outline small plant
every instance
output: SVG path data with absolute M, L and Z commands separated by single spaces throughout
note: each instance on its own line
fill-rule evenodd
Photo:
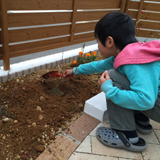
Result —
M 143 16 L 144 12 L 142 12 L 141 11 L 140 16 L 137 22 L 136 23 L 136 36 L 138 33 L 139 30 L 140 32 L 140 28 L 137 28 L 137 27 L 140 22 L 141 17 Z
M 75 60 L 72 62 L 73 66 L 73 67 L 77 67 L 78 66 L 81 64 L 88 63 L 94 61 L 96 59 L 97 53 L 96 51 L 92 51 L 89 53 L 84 54 L 81 50 L 79 53 L 79 57 L 78 57 L 77 61 Z

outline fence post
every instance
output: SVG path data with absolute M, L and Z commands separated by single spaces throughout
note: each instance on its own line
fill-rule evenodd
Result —
M 127 0 L 121 0 L 121 2 L 120 11 L 123 12 L 125 11 L 126 1 Z
M 144 2 L 144 0 L 141 0 L 138 13 L 135 24 L 135 28 L 137 28 L 138 24 L 141 14 Z
M 3 62 L 4 70 L 9 70 L 10 68 L 9 50 L 9 43 L 8 28 L 8 24 L 7 11 L 6 0 L 0 0 L 0 4 L 1 16 L 1 30 L 2 42 L 2 46 Z
M 127 13 L 130 3 L 130 0 L 126 0 L 125 8 L 124 9 L 124 13 Z
M 77 8 L 77 1 L 79 0 L 73 0 L 73 7 L 72 20 L 71 29 L 70 38 L 70 42 L 73 42 L 74 40 L 74 36 L 75 24 L 76 20 Z

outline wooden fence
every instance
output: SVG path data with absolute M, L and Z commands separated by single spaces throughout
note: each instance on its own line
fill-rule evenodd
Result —
M 127 13 L 132 16 L 132 17 L 135 22 L 136 28 L 141 28 L 138 31 L 137 36 L 144 37 L 149 37 L 153 36 L 158 38 L 160 29 L 160 4 L 160 0 L 153 0 L 150 2 L 142 0 L 138 2 L 131 0 L 0 0 L 0 10 L 1 14 L 0 17 L 1 19 L 0 24 L 1 28 L 0 37 L 0 60 L 3 60 L 4 66 L 4 70 L 10 70 L 10 58 L 16 57 L 33 53 L 39 52 L 71 45 L 85 42 L 94 40 L 94 28 L 98 20 L 106 14 L 111 11 L 116 10 Z M 145 13 L 141 16 L 142 11 Z

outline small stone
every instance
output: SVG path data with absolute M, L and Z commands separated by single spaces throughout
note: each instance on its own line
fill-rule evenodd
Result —
M 6 104 L 5 107 L 5 109 L 8 109 L 8 104 Z
M 33 127 L 36 127 L 36 123 L 34 121 L 32 124 Z
M 39 119 L 42 120 L 43 118 L 43 116 L 41 115 L 39 115 Z
M 18 155 L 15 157 L 18 159 L 22 158 Z
M 18 120 L 14 120 L 15 125 L 17 122 L 18 124 Z
M 21 153 L 24 153 L 24 150 L 21 150 Z
M 40 101 L 44 101 L 46 99 L 42 96 L 40 96 Z
M 39 152 L 43 152 L 45 149 L 46 148 L 42 145 L 37 145 L 35 148 L 36 151 Z
M 3 122 L 8 122 L 9 120 L 9 118 L 5 117 L 7 118 L 3 118 L 2 121 Z
M 5 135 L 1 138 L 4 140 L 6 139 Z
M 37 111 L 42 111 L 41 107 L 39 106 L 37 106 Z
M 57 157 L 56 156 L 57 160 L 62 160 L 62 158 L 61 157 Z

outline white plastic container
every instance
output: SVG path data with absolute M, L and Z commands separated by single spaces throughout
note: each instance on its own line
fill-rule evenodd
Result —
M 101 121 L 105 121 L 108 117 L 107 108 L 107 106 L 105 94 L 106 93 L 102 92 L 100 93 L 95 96 L 91 98 L 86 101 L 85 102 L 84 112 L 93 117 Z

